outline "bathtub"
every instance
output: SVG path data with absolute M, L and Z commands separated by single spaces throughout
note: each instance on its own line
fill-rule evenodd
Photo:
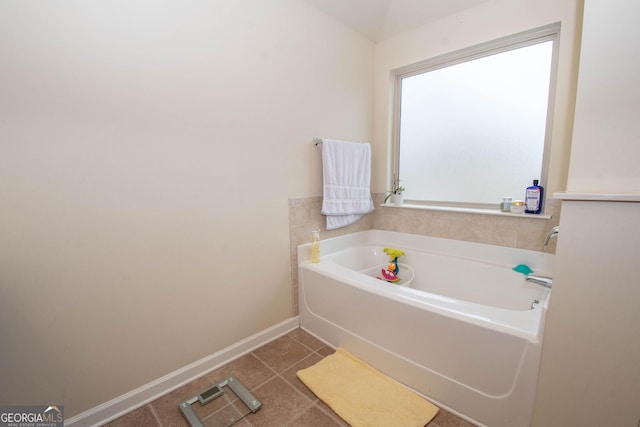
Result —
M 533 408 L 545 319 L 550 293 L 549 289 L 524 281 L 523 275 L 512 270 L 517 264 L 526 264 L 539 275 L 551 275 L 553 255 L 532 251 L 378 230 L 370 230 L 321 241 L 321 262 L 310 263 L 310 244 L 298 246 L 298 274 L 300 324 L 303 329 L 334 347 L 340 346 L 443 408 L 477 425 L 514 427 L 530 425 Z M 375 277 L 377 268 L 386 266 L 389 258 L 383 251 L 384 246 L 405 250 L 399 262 L 412 269 L 413 278 L 409 286 L 400 286 Z

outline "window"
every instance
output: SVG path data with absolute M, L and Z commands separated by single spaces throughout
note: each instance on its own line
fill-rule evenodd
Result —
M 395 141 L 394 175 L 399 177 L 405 190 L 405 199 L 410 202 L 479 207 L 495 206 L 504 195 L 523 200 L 525 188 L 536 178 L 545 186 L 549 151 L 559 23 L 501 39 L 396 70 Z

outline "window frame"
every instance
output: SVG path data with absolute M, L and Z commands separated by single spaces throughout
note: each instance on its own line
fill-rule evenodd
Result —
M 521 32 L 441 55 L 392 70 L 391 75 L 392 124 L 390 170 L 390 176 L 401 177 L 399 169 L 400 157 L 400 127 L 402 80 L 408 77 L 466 62 L 495 54 L 504 52 L 549 41 L 553 41 L 546 124 L 543 149 L 542 168 L 539 179 L 541 185 L 546 188 L 548 180 L 556 90 L 561 23 L 557 22 L 552 24 Z M 496 209 L 499 205 L 499 201 L 489 204 L 458 201 L 454 202 L 448 202 L 433 200 L 405 200 L 405 203 L 418 205 L 489 209 Z

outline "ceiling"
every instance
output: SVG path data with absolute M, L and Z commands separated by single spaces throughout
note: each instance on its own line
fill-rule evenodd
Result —
M 491 0 L 302 0 L 360 33 L 373 41 L 379 41 L 437 20 L 465 9 L 470 8 Z

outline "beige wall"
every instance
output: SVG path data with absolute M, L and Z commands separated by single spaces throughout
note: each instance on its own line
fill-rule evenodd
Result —
M 292 0 L 259 0 L 165 2 L 124 0 L 95 2 L 55 1 L 2 1 L 0 5 L 0 400 L 4 404 L 64 404 L 67 417 L 77 414 L 212 353 L 291 316 L 288 222 L 288 197 L 313 197 L 321 193 L 315 136 L 362 140 L 370 139 L 372 94 L 373 44 L 302 3 Z
M 599 1 L 585 0 L 584 30 L 582 41 L 583 48 L 580 58 L 579 91 L 577 95 L 576 118 L 577 124 L 574 131 L 574 148 L 571 153 L 570 175 L 566 189 L 571 192 L 626 193 L 640 194 L 640 186 L 638 158 L 640 158 L 640 119 L 638 72 L 640 68 L 640 49 L 637 19 L 640 15 L 640 3 L 631 0 Z
M 534 427 L 568 427 L 637 426 L 640 421 L 640 407 L 637 402 L 640 395 L 640 338 L 640 311 L 638 307 L 640 296 L 638 255 L 640 251 L 640 229 L 637 222 L 640 217 L 640 203 L 564 202 L 555 262 L 554 287 L 546 320 L 545 333 L 533 421 Z
M 584 21 L 574 136 L 567 193 L 586 200 L 564 200 L 556 258 L 554 288 L 547 317 L 533 426 L 547 427 L 636 426 L 640 423 L 640 310 L 637 305 L 640 298 L 638 255 L 640 251 L 640 171 L 638 167 L 640 128 L 640 89 L 637 78 L 640 73 L 640 30 L 636 21 L 640 13 L 640 4 L 635 0 L 585 0 Z M 619 202 L 606 201 L 612 194 L 628 194 Z

